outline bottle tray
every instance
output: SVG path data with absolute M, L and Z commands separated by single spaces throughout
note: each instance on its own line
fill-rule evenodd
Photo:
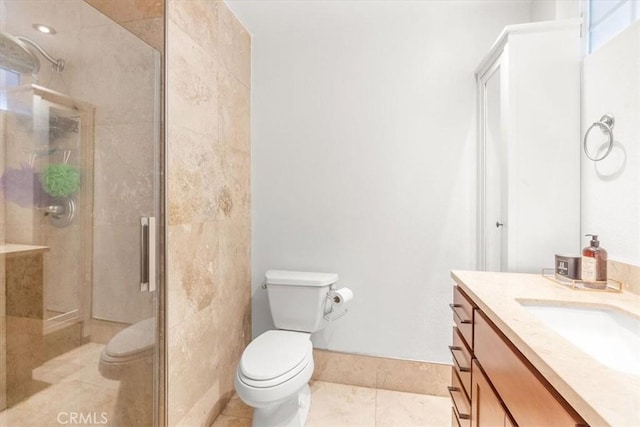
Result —
M 614 279 L 608 278 L 607 281 L 587 282 L 579 280 L 575 280 L 556 274 L 554 268 L 543 268 L 541 273 L 543 277 L 555 283 L 565 287 L 568 287 L 574 290 L 602 292 L 622 292 L 625 283 Z

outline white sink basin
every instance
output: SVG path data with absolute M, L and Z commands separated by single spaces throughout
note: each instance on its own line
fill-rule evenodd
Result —
M 520 301 L 521 305 L 539 319 L 548 327 L 603 364 L 615 370 L 640 376 L 640 319 L 620 311 L 602 308 L 591 308 L 576 306 L 563 306 L 534 302 Z

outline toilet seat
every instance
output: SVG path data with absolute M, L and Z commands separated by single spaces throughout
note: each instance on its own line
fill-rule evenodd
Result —
M 254 408 L 265 408 L 294 397 L 310 380 L 314 369 L 313 350 L 309 333 L 279 330 L 272 330 L 264 333 L 250 343 L 243 353 L 236 372 L 235 387 L 238 394 L 243 401 Z
M 131 361 L 149 356 L 153 351 L 155 340 L 155 325 L 154 318 L 149 318 L 136 323 L 117 333 L 108 343 L 103 350 L 101 357 L 103 362 L 114 363 L 121 363 Z
M 278 330 L 272 330 L 264 333 L 250 343 L 243 353 L 238 368 L 238 375 L 242 382 L 252 387 L 259 388 L 275 387 L 293 378 L 308 367 L 313 360 L 312 346 L 309 333 Z

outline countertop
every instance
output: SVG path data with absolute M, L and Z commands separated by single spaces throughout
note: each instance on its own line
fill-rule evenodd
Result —
M 613 307 L 640 318 L 640 295 L 624 292 L 617 293 L 574 290 L 535 274 L 502 273 L 467 271 L 452 271 L 451 276 L 503 333 L 580 415 L 592 426 L 640 426 L 640 376 L 614 370 L 599 362 L 547 327 L 520 304 L 517 300 L 532 300 L 538 302 L 550 301 L 557 304 Z
M 40 246 L 17 244 L 0 244 L 0 255 L 23 255 L 40 253 L 44 252 L 49 251 L 49 247 L 45 246 Z

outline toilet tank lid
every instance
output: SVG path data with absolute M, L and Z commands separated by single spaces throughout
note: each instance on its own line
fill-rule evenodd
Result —
M 266 284 L 283 285 L 316 286 L 327 286 L 336 283 L 338 280 L 338 275 L 333 273 L 302 272 L 296 271 L 272 270 L 265 272 Z

